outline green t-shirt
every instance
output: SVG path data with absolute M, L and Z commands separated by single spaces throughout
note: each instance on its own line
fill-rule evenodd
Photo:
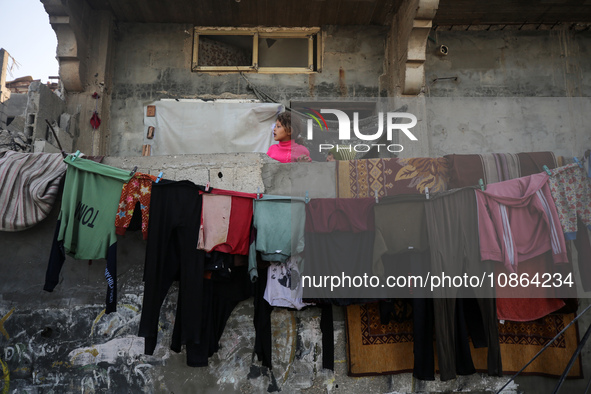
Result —
M 131 179 L 130 171 L 123 170 L 78 157 L 73 162 L 71 154 L 63 160 L 68 166 L 66 174 L 61 209 L 59 217 L 61 221 L 58 240 L 64 242 L 65 253 L 77 259 L 95 259 L 106 258 L 109 246 L 116 242 L 115 219 L 123 185 Z
M 253 226 L 258 229 L 256 239 L 250 246 L 249 255 L 249 273 L 252 281 L 256 280 L 258 276 L 257 272 L 256 251 L 261 252 L 261 259 L 265 261 L 273 261 L 284 263 L 291 255 L 303 252 L 304 246 L 305 206 L 303 200 L 296 197 L 267 195 L 263 195 L 260 199 L 254 200 Z M 300 273 L 303 272 L 303 260 L 301 260 Z

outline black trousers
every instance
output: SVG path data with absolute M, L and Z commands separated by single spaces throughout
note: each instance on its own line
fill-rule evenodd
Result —
M 208 366 L 208 358 L 219 350 L 219 342 L 231 313 L 240 302 L 249 298 L 252 294 L 252 284 L 248 275 L 247 266 L 232 267 L 229 275 L 223 277 L 213 274 L 211 279 L 205 279 L 204 282 L 202 302 L 203 306 L 203 315 L 201 329 L 201 339 L 199 343 L 189 341 L 185 343 L 187 359 L 187 365 L 193 367 L 203 367 Z M 171 350 L 180 353 L 182 344 L 181 342 L 182 310 L 183 299 L 179 297 L 176 316 L 171 345 Z M 227 255 L 232 260 L 233 255 Z M 205 254 L 204 250 L 198 252 Z
M 258 278 L 254 285 L 254 326 L 256 331 L 254 352 L 263 366 L 272 369 L 272 337 L 271 314 L 274 308 L 263 297 L 266 286 L 268 274 L 267 268 L 258 269 Z M 332 305 L 328 303 L 319 303 L 318 305 L 321 309 L 321 316 L 320 327 L 322 334 L 322 352 L 323 368 L 326 369 L 334 370 L 334 330 Z
M 145 353 L 152 355 L 156 346 L 160 309 L 173 281 L 179 281 L 179 298 L 183 301 L 179 304 L 183 316 L 180 328 L 181 343 L 199 343 L 201 334 L 204 261 L 197 252 L 198 231 L 199 231 L 202 201 L 199 191 L 204 189 L 188 181 L 174 181 L 163 180 L 153 184 L 150 207 L 150 215 L 144 272 L 145 289 L 138 336 L 145 338 Z
M 431 252 L 431 275 L 440 275 L 444 272 L 449 276 L 476 275 L 480 277 L 483 272 L 492 272 L 492 266 L 487 262 L 480 261 L 476 197 L 473 189 L 465 188 L 442 193 L 425 203 L 425 210 L 428 228 L 429 243 Z M 457 369 L 458 329 L 465 328 L 458 325 L 456 298 L 462 297 L 462 292 L 458 293 L 458 287 L 435 288 L 434 297 L 435 326 L 438 357 L 441 380 L 449 380 L 455 378 Z M 494 289 L 484 286 L 482 288 L 470 289 L 476 299 L 484 328 L 488 350 L 488 373 L 492 376 L 500 376 L 502 371 Z

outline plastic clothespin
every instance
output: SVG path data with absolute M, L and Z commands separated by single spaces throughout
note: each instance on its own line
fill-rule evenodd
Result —
M 73 161 L 77 159 L 81 153 L 80 150 L 77 150 L 75 154 L 72 156 L 71 161 Z
M 545 165 L 542 167 L 545 172 L 550 176 L 552 176 L 552 172 L 550 170 L 547 165 Z
M 484 191 L 485 191 L 485 186 L 482 178 L 480 179 L 479 180 L 479 185 L 481 190 Z
M 156 183 L 158 183 L 162 177 L 163 176 L 163 172 L 161 171 L 158 176 L 155 182 Z
M 580 168 L 583 168 L 583 163 L 580 161 L 579 160 L 577 157 L 574 157 L 575 164 L 576 163 L 578 164 Z
M 210 182 L 207 182 L 206 184 L 205 191 L 209 191 L 210 187 Z
M 260 192 L 260 187 L 257 187 L 256 198 L 258 201 Z
M 425 191 L 426 199 L 429 199 L 430 195 L 429 194 L 429 188 L 427 187 L 425 187 Z
M 379 203 L 378 197 L 378 193 L 377 190 L 374 190 L 375 198 L 375 202 L 376 204 Z
M 130 172 L 130 176 L 134 176 L 138 168 L 137 166 L 134 166 L 133 170 Z
M 306 205 L 310 200 L 309 197 L 309 193 L 307 190 L 305 193 L 305 201 Z

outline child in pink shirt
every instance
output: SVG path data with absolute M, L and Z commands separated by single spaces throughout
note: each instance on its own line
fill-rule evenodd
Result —
M 291 121 L 291 112 L 284 112 L 279 114 L 273 132 L 274 140 L 279 143 L 271 145 L 267 153 L 268 156 L 283 163 L 296 162 L 309 162 L 311 161 L 309 152 L 307 148 L 295 142 L 297 135 L 292 134 Z

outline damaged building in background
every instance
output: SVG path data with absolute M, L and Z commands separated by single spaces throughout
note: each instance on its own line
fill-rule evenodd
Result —
M 439 159 L 455 155 L 486 155 L 502 152 L 534 167 L 530 152 L 544 152 L 550 157 L 573 159 L 591 146 L 587 114 L 591 112 L 591 6 L 572 0 L 559 2 L 497 0 L 470 4 L 457 0 L 344 0 L 175 2 L 118 0 L 41 0 L 58 39 L 59 86 L 48 86 L 33 80 L 0 81 L 0 151 L 71 153 L 78 150 L 116 168 L 238 192 L 315 198 L 360 197 L 383 198 L 394 177 L 377 157 L 390 156 L 416 176 L 434 176 L 432 166 L 414 167 L 412 158 Z M 145 242 L 140 231 L 118 236 L 118 312 L 105 313 L 105 261 L 66 259 L 58 284 L 51 294 L 42 290 L 59 211 L 59 201 L 46 219 L 26 231 L 0 233 L 2 279 L 0 286 L 0 387 L 5 392 L 266 392 L 489 392 L 498 390 L 509 378 L 486 375 L 486 353 L 472 348 L 476 373 L 446 381 L 417 379 L 412 373 L 412 329 L 397 320 L 384 325 L 371 307 L 342 307 L 295 309 L 275 308 L 270 318 L 272 369 L 256 359 L 253 298 L 238 303 L 229 317 L 218 350 L 201 369 L 187 366 L 186 352 L 171 352 L 177 302 L 176 286 L 164 300 L 158 327 L 158 342 L 153 355 L 145 354 L 144 339 L 137 336 L 144 293 Z M 326 152 L 313 152 L 314 163 L 281 164 L 265 155 L 276 113 L 284 108 L 310 113 L 336 107 L 375 120 L 383 109 L 416 115 L 415 142 L 402 132 L 393 138 L 404 150 L 361 160 L 346 169 L 343 163 L 324 162 Z M 551 347 L 548 355 L 510 385 L 505 392 L 544 392 L 555 385 L 579 342 L 578 334 L 591 325 L 591 316 L 586 315 Z M 506 372 L 515 372 L 573 319 L 573 308 L 566 314 L 554 314 L 529 326 L 503 325 L 502 344 L 516 362 L 506 364 Z M 563 388 L 582 392 L 591 373 L 590 349 L 584 348 Z M 315 137 L 338 126 L 334 116 L 325 122 L 311 122 Z M 589 294 L 578 282 L 578 312 L 589 306 Z M 328 343 L 334 343 L 333 368 L 328 368 Z M 241 117 L 245 108 L 255 108 L 255 120 Z M 330 316 L 334 328 L 327 331 L 325 323 Z M 263 134 L 263 143 L 253 142 Z
M 11 150 L 22 152 L 44 152 L 51 153 L 60 152 L 59 145 L 50 127 L 53 127 L 58 139 L 65 144 L 61 146 L 67 153 L 73 149 L 74 132 L 78 127 L 72 123 L 72 116 L 66 113 L 66 105 L 58 83 L 54 82 L 45 84 L 30 77 L 22 77 L 12 81 L 6 81 L 8 66 L 9 55 L 4 49 L 0 49 L 0 56 L 3 60 L 1 75 L 3 100 L 1 105 L 2 109 L 0 128 L 0 151 Z

